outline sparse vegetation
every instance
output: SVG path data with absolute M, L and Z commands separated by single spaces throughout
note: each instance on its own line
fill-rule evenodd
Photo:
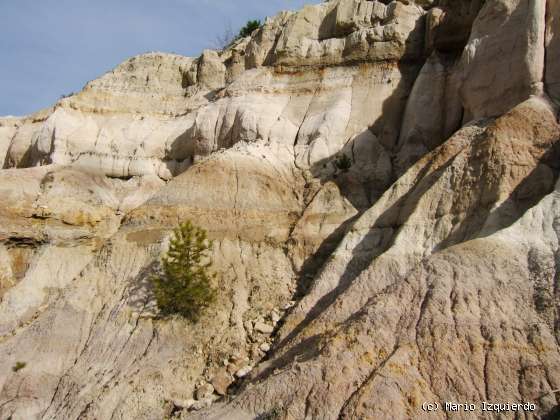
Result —
M 212 262 L 209 254 L 213 243 L 207 239 L 207 233 L 204 229 L 194 226 L 189 220 L 178 226 L 174 231 L 168 251 L 161 261 L 161 273 L 152 277 L 155 295 L 159 309 L 163 315 L 179 315 L 193 322 L 197 322 L 203 310 L 209 306 L 216 299 L 216 291 L 212 284 L 215 274 L 210 271 Z
M 279 407 L 274 407 L 274 408 L 258 417 L 259 420 L 277 420 L 281 418 L 282 413 L 282 409 Z
M 337 157 L 334 162 L 335 167 L 343 172 L 348 172 L 348 171 L 352 165 L 352 160 L 345 154 L 343 153 Z
M 67 94 L 62 94 L 59 99 L 60 100 L 73 96 L 75 93 L 73 92 L 71 92 Z
M 24 362 L 19 361 L 12 367 L 12 371 L 15 372 L 17 372 L 22 369 L 26 367 L 26 363 Z
M 246 24 L 239 32 L 238 38 L 246 37 L 247 36 L 251 35 L 252 32 L 257 29 L 261 26 L 261 21 L 259 20 L 249 20 Z
M 223 34 L 217 37 L 214 43 L 217 49 L 222 49 L 226 48 L 232 44 L 236 41 L 244 37 L 251 35 L 252 32 L 257 29 L 261 26 L 261 20 L 249 20 L 240 30 L 236 36 L 229 23 L 225 28 Z
M 223 30 L 223 33 L 215 38 L 213 48 L 220 50 L 225 48 L 230 45 L 237 39 L 233 30 L 230 23 L 228 23 Z

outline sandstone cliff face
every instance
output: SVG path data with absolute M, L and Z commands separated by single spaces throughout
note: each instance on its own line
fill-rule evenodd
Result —
M 219 52 L 206 50 L 197 59 L 156 52 L 135 57 L 46 110 L 27 117 L 0 119 L 0 199 L 0 418 L 8 418 L 212 418 L 397 418 L 446 417 L 422 411 L 422 401 L 534 402 L 538 409 L 527 417 L 552 415 L 557 411 L 560 364 L 557 269 L 558 147 L 558 1 L 495 0 L 463 2 L 334 0 L 270 18 L 250 36 Z M 195 326 L 181 319 L 160 319 L 148 280 L 166 246 L 171 228 L 186 218 L 205 228 L 214 242 L 214 259 L 219 278 L 219 301 Z M 352 161 L 349 169 L 338 164 L 342 154 Z M 17 362 L 26 362 L 24 369 L 12 370 Z
M 558 60 L 560 37 L 558 33 L 558 21 L 560 14 L 560 3 L 557 1 L 549 1 L 547 4 L 547 9 L 546 30 L 545 34 L 546 38 L 546 51 L 545 49 L 546 59 L 545 75 L 546 91 L 557 104 L 560 102 L 560 90 L 559 86 L 560 82 L 560 72 Z

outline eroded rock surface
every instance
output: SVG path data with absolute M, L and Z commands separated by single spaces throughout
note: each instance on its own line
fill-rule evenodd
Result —
M 527 2 L 512 0 L 486 1 L 474 22 L 469 41 L 463 52 L 461 61 L 462 73 L 461 97 L 465 108 L 466 119 L 498 116 L 533 94 L 542 94 L 543 85 L 544 59 L 545 54 L 546 0 Z
M 48 109 L 26 117 L 0 119 L 0 371 L 0 418 L 225 418 L 444 418 L 446 414 L 421 411 L 424 401 L 533 402 L 538 408 L 526 416 L 554 416 L 558 411 L 560 361 L 557 272 L 559 163 L 557 1 L 404 1 L 334 0 L 268 18 L 259 30 L 220 51 L 207 50 L 195 58 L 153 52 L 132 58 Z M 178 222 L 189 219 L 210 232 L 219 299 L 196 325 L 179 318 L 160 318 L 149 280 Z
M 545 81 L 548 94 L 555 100 L 557 104 L 560 103 L 560 65 L 558 64 L 560 59 L 560 36 L 558 27 L 560 20 L 560 3 L 556 0 L 548 0 L 547 5 L 546 36 L 546 58 Z

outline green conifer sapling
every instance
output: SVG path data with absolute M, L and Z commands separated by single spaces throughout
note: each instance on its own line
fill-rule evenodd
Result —
M 163 315 L 169 315 L 178 314 L 194 322 L 198 320 L 203 310 L 209 306 L 216 299 L 216 291 L 212 285 L 215 274 L 210 272 L 212 262 L 209 254 L 212 247 L 212 242 L 208 240 L 206 231 L 193 225 L 190 221 L 186 221 L 176 228 L 171 239 L 169 249 L 162 259 L 162 273 L 152 278 L 155 296 L 160 310 Z

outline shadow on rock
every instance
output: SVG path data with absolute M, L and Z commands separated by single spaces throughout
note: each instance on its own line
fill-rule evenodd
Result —
M 157 304 L 153 290 L 152 277 L 158 273 L 159 269 L 159 261 L 154 261 L 147 266 L 134 278 L 130 282 L 128 291 L 127 302 L 128 307 L 142 315 L 150 315 L 155 316 L 158 312 Z

